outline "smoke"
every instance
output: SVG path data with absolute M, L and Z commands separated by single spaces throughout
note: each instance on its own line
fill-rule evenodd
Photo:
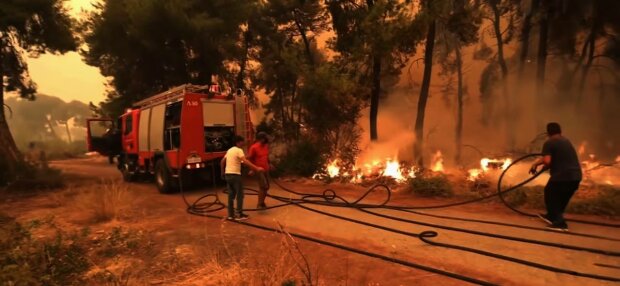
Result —
M 601 94 L 604 85 L 596 81 L 605 79 L 595 77 L 587 82 L 584 95 L 580 99 L 574 98 L 574 90 L 561 84 L 575 84 L 564 80 L 565 75 L 574 69 L 574 61 L 558 57 L 548 57 L 543 97 L 538 96 L 536 82 L 536 63 L 528 60 L 525 65 L 523 78 L 519 81 L 514 60 L 517 49 L 507 46 L 510 71 L 505 94 L 501 81 L 495 84 L 490 101 L 483 102 L 479 91 L 480 77 L 488 62 L 473 59 L 474 47 L 469 47 L 463 50 L 465 61 L 464 73 L 465 89 L 462 143 L 473 147 L 462 147 L 462 161 L 466 168 L 477 166 L 481 156 L 496 158 L 510 156 L 514 157 L 515 153 L 539 152 L 545 137 L 532 141 L 540 134 L 545 132 L 545 125 L 549 122 L 559 122 L 563 129 L 563 133 L 576 147 L 583 141 L 595 142 L 590 150 L 602 158 L 613 160 L 620 152 L 617 132 L 601 132 L 601 126 L 610 125 L 618 118 L 605 116 L 602 109 L 607 106 Z M 384 90 L 379 104 L 378 125 L 379 140 L 370 143 L 368 110 L 364 110 L 359 122 L 364 131 L 360 147 L 360 160 L 377 157 L 396 157 L 402 161 L 409 161 L 413 158 L 414 129 L 423 65 L 415 65 L 404 67 L 399 83 L 389 90 Z M 441 75 L 440 66 L 435 63 L 427 107 L 424 128 L 424 149 L 425 163 L 438 149 L 442 152 L 448 168 L 457 166 L 454 160 L 457 148 L 455 134 L 457 118 L 456 88 L 450 90 L 446 88 L 455 77 L 451 79 Z M 614 105 L 616 110 L 620 110 L 620 100 L 613 100 L 606 103 Z M 515 111 L 511 114 L 506 112 L 508 106 Z M 510 139 L 514 139 L 514 150 L 510 145 Z M 482 119 L 487 116 L 487 123 Z

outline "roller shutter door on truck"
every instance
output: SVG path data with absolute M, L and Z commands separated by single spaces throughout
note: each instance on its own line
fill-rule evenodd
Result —
M 150 124 L 150 130 L 149 135 L 150 143 L 149 147 L 150 151 L 164 151 L 164 127 L 165 107 L 164 103 L 156 106 L 154 106 L 151 111 Z
M 148 136 L 149 128 L 150 112 L 151 110 L 152 109 L 149 108 L 141 110 L 140 114 L 139 127 L 139 144 L 138 148 L 140 152 L 145 152 L 149 151 L 149 143 Z
M 228 102 L 203 102 L 203 122 L 205 127 L 220 126 L 224 126 L 231 127 L 235 126 L 235 121 L 233 109 L 233 104 Z

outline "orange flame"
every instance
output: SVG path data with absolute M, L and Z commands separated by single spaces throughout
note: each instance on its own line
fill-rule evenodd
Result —
M 475 181 L 480 178 L 483 174 L 487 172 L 493 168 L 501 168 L 501 170 L 506 170 L 511 163 L 512 163 L 512 159 L 508 158 L 504 159 L 496 159 L 484 158 L 480 160 L 480 169 L 472 169 L 468 170 L 468 181 Z
M 384 171 L 383 172 L 383 176 L 395 178 L 398 181 L 403 181 L 405 178 L 402 173 L 401 171 L 401 167 L 398 161 L 389 159 L 387 159 Z
M 585 141 L 581 143 L 578 148 L 578 155 L 581 156 L 584 154 L 585 154 L 586 146 L 587 146 L 587 142 Z
M 327 172 L 330 178 L 331 177 L 335 177 L 339 176 L 340 171 L 340 167 L 338 165 L 338 158 L 327 165 Z
M 339 165 L 340 161 L 336 159 L 328 163 L 325 168 L 328 177 L 333 178 L 337 177 L 350 178 L 350 182 L 356 183 L 361 182 L 364 176 L 370 176 L 374 175 L 393 178 L 398 182 L 403 182 L 410 178 L 415 177 L 415 168 L 411 168 L 407 171 L 396 159 L 386 158 L 384 162 L 378 160 L 374 160 L 370 163 L 366 163 L 360 166 L 355 166 L 350 170 L 344 170 Z M 316 174 L 312 178 L 319 179 L 322 175 Z
M 442 172 L 444 171 L 443 158 L 441 151 L 438 150 L 433 156 L 432 159 L 431 170 L 435 172 Z

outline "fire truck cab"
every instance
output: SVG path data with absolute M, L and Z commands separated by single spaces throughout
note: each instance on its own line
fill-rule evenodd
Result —
M 161 193 L 171 193 L 178 189 L 178 176 L 182 174 L 183 183 L 199 180 L 215 180 L 220 177 L 219 160 L 224 156 L 227 149 L 233 146 L 235 134 L 242 136 L 251 141 L 255 135 L 249 112 L 248 102 L 246 96 L 221 94 L 217 85 L 209 85 L 199 86 L 186 84 L 148 98 L 136 103 L 116 121 L 109 119 L 88 119 L 88 143 L 89 151 L 95 151 L 108 156 L 118 156 L 118 167 L 125 181 L 132 181 L 143 175 L 154 176 L 156 185 Z M 97 136 L 90 131 L 95 129 L 93 125 L 101 125 L 103 121 L 114 126 L 102 136 Z

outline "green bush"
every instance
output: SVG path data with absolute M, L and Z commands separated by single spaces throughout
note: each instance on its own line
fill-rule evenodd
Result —
M 285 154 L 277 160 L 276 167 L 274 174 L 275 176 L 284 175 L 296 175 L 306 177 L 311 176 L 321 169 L 324 163 L 322 156 L 321 148 L 309 140 L 302 140 L 289 147 Z
M 82 275 L 91 267 L 85 256 L 86 252 L 84 245 L 86 233 L 67 236 L 59 230 L 52 241 L 39 240 L 32 238 L 30 231 L 39 224 L 35 223 L 25 227 L 11 218 L 0 214 L 0 266 L 0 280 L 5 285 L 84 285 Z
M 411 190 L 414 194 L 419 195 L 425 197 L 451 197 L 453 194 L 453 190 L 451 185 L 448 179 L 445 175 L 441 174 L 436 174 L 438 175 L 422 176 L 413 178 L 409 180 L 409 186 Z

